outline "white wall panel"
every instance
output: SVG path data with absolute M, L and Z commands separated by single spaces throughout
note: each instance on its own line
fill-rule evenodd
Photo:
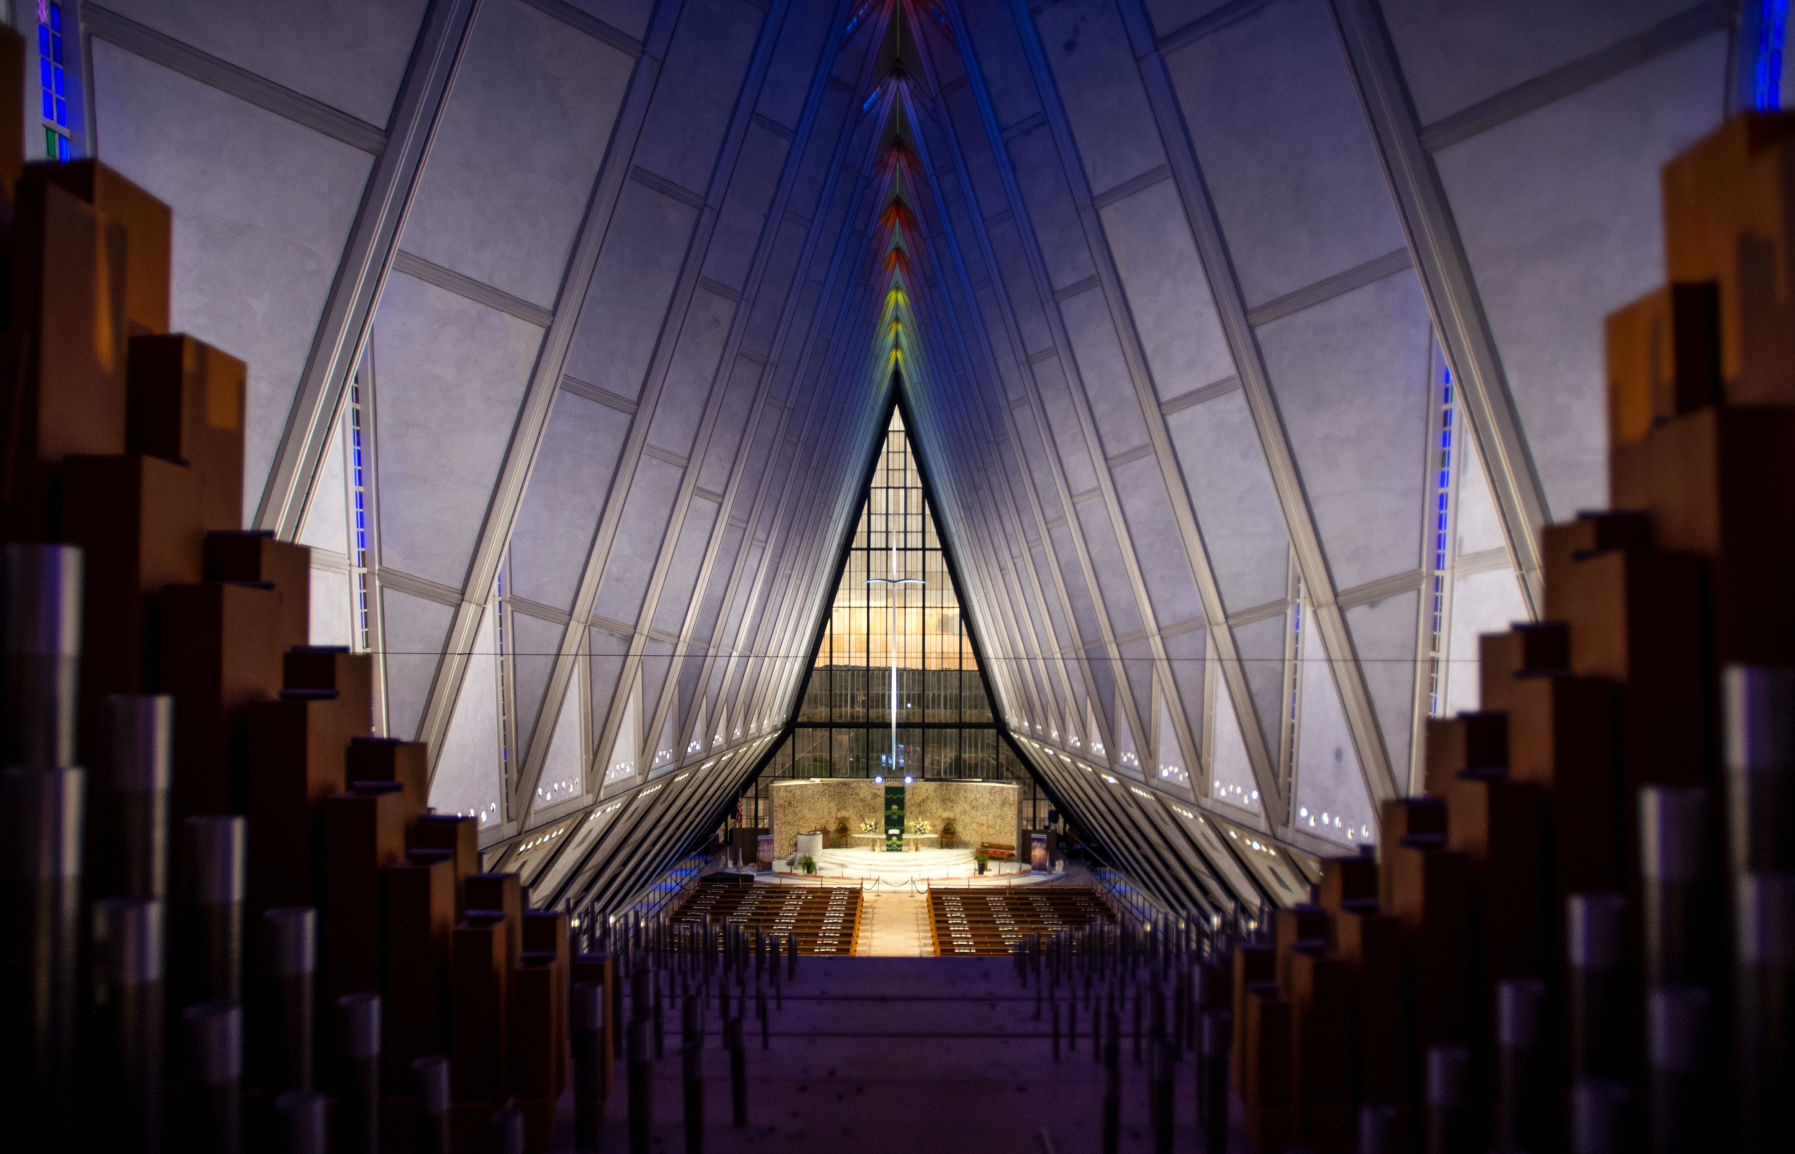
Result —
M 1660 285 L 1663 275 L 1659 166 L 1715 125 L 1721 110 L 1727 43 L 1719 34 L 1446 149 L 1436 157 L 1553 519 L 1607 503 L 1602 321 L 1609 312 Z
M 1504 0 L 1500 3 L 1442 3 L 1438 0 L 1379 0 L 1421 121 L 1430 122 L 1599 50 L 1697 5 L 1691 0 Z M 1722 91 L 1718 76 L 1712 94 L 1717 108 Z
M 388 588 L 381 590 L 381 641 L 386 682 L 387 736 L 409 741 L 415 738 L 425 701 L 454 615 L 453 608 Z
M 605 565 L 593 612 L 616 622 L 635 622 L 640 612 L 650 574 L 662 543 L 682 475 L 680 468 L 654 458 L 642 459 L 626 496 L 618 532 Z
M 674 548 L 654 614 L 652 628 L 673 633 L 680 632 L 687 614 L 718 511 L 717 502 L 694 496 L 688 505 L 679 536 Z
M 633 181 L 626 183 L 602 249 L 597 269 L 572 343 L 566 373 L 632 400 L 639 396 L 698 216 L 695 208 Z
M 1097 579 L 1111 635 L 1126 635 L 1136 632 L 1144 627 L 1125 563 L 1125 559 L 1107 508 L 1100 498 L 1094 496 L 1075 505 L 1077 525 Z
M 254 4 L 236 0 L 108 0 L 106 7 L 216 57 L 380 127 L 384 127 L 426 10 L 428 0 L 265 0 Z
M 482 5 L 430 149 L 429 157 L 401 242 L 405 250 L 546 308 L 552 305 L 633 65 L 630 57 L 519 0 L 492 0 Z
M 1215 689 L 1213 742 L 1211 758 L 1210 799 L 1256 812 L 1262 809 L 1256 783 L 1242 735 L 1242 730 L 1226 680 L 1218 677 L 1212 679 Z
M 99 157 L 173 208 L 171 324 L 244 360 L 248 366 L 245 460 L 246 516 L 252 514 L 283 427 L 372 162 L 368 155 L 101 41 L 93 42 L 93 87 Z
M 481 828 L 498 823 L 505 816 L 501 801 L 501 774 L 502 758 L 498 725 L 497 670 L 493 615 L 490 609 L 482 615 L 454 711 L 434 767 L 429 800 L 431 807 L 439 812 L 475 815 Z
M 1075 137 L 1089 187 L 1100 193 L 1164 162 L 1165 155 L 1114 0 L 1059 0 L 1041 7 L 1035 16 L 1041 44 Z
M 1454 521 L 1457 551 L 1461 555 L 1504 546 L 1504 539 L 1482 459 L 1468 426 L 1463 424 L 1464 412 L 1459 408 L 1455 413 L 1456 435 L 1452 446 L 1453 468 L 1459 484 Z
M 1203 613 L 1189 557 L 1172 512 L 1170 499 L 1157 459 L 1147 458 L 1122 465 L 1111 471 L 1120 504 L 1128 523 L 1128 534 L 1155 617 L 1161 627 L 1202 617 Z
M 1035 362 L 1034 371 L 1040 409 L 1045 416 L 1069 493 L 1075 497 L 1090 491 L 1097 485 L 1096 464 L 1093 460 L 1093 452 L 1101 452 L 1100 448 L 1087 442 L 1070 386 L 1056 356 Z M 1029 419 L 1025 414 L 1018 412 L 1018 421 Z
M 1240 662 L 1265 746 L 1274 761 L 1277 757 L 1284 718 L 1288 715 L 1289 705 L 1285 695 L 1285 649 L 1290 626 L 1287 612 L 1246 625 L 1237 625 L 1232 629 Z
M 1226 608 L 1234 611 L 1282 597 L 1286 593 L 1289 547 L 1281 514 L 1255 430 L 1240 392 L 1235 391 L 1178 412 L 1165 419 Z
M 1427 416 L 1433 402 L 1431 324 L 1416 276 L 1407 270 L 1264 326 L 1257 334 L 1336 589 L 1347 589 L 1386 575 L 1412 570 L 1419 564 L 1425 495 Z
M 1376 821 L 1338 694 L 1332 662 L 1316 629 L 1303 631 L 1300 675 L 1300 706 L 1295 775 L 1293 819 L 1297 829 L 1336 841 L 1354 843 L 1370 840 Z
M 1052 133 L 1047 124 L 1038 124 L 1008 139 L 1008 151 L 1035 239 L 1052 288 L 1059 289 L 1091 276 L 1094 270 Z
M 569 678 L 566 690 L 552 718 L 554 728 L 533 801 L 539 807 L 560 804 L 584 792 L 584 762 L 580 736 L 579 678 Z
M 751 123 L 727 191 L 703 269 L 704 275 L 734 289 L 744 288 L 750 267 L 785 159 L 789 141 L 759 125 Z
M 626 414 L 562 389 L 556 396 L 510 539 L 510 569 L 513 594 L 563 609 L 570 608 L 596 526 L 605 503 L 631 418 Z
M 512 670 L 515 740 L 515 756 L 520 760 L 532 741 L 565 628 L 565 624 L 540 619 L 525 613 L 514 611 L 511 616 L 507 639 Z
M 1098 289 L 1063 299 L 1059 305 L 1104 457 L 1110 458 L 1148 445 L 1148 435 L 1134 386 L 1105 297 Z
M 1404 241 L 1325 0 L 1274 0 L 1238 21 L 1171 54 L 1167 60 L 1196 152 L 1230 247 L 1235 268 L 1249 305 L 1260 304 L 1403 247 Z
M 542 334 L 536 326 L 404 275 L 391 275 L 375 323 L 376 388 L 374 398 L 382 564 L 458 588 L 462 584 Z
M 636 163 L 683 187 L 703 194 L 706 188 L 764 16 L 762 9 L 744 0 L 688 0 L 681 12 L 636 154 Z
M 314 567 L 310 571 L 308 640 L 310 645 L 327 646 L 348 646 L 352 643 L 350 575 L 344 571 Z
M 735 303 L 701 288 L 695 292 L 683 324 L 649 428 L 649 443 L 683 457 L 688 456 L 705 411 L 736 307 Z
M 1360 671 L 1367 687 L 1398 786 L 1407 784 L 1414 719 L 1417 666 L 1418 593 L 1410 592 L 1346 609 L 1345 616 Z
M 1168 179 L 1102 208 L 1100 216 L 1159 398 L 1163 402 L 1235 374 L 1235 365 L 1222 332 L 1201 260 L 1185 223 L 1175 185 Z
M 346 558 L 349 554 L 348 490 L 346 485 L 344 436 L 339 428 L 332 436 L 321 462 L 298 541 L 306 546 L 327 551 Z
M 1485 633 L 1505 630 L 1514 622 L 1526 619 L 1516 580 L 1509 570 L 1496 570 L 1457 578 L 1453 585 L 1447 656 L 1445 716 L 1479 708 L 1481 694 L 1479 678 L 1479 637 Z

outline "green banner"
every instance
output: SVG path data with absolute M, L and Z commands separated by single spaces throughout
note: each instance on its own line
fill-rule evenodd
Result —
M 904 848 L 903 837 L 905 817 L 905 787 L 901 785 L 887 785 L 884 790 L 885 799 L 884 810 L 885 847 L 887 852 L 902 852 Z

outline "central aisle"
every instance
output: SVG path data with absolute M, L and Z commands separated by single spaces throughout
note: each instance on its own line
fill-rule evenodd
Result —
M 926 895 L 906 890 L 900 891 L 863 891 L 861 920 L 856 954 L 862 956 L 907 957 L 934 956 L 928 925 L 928 907 Z
M 1100 1150 L 1104 1071 L 1094 1059 L 1082 1005 L 1077 1042 L 1053 1062 L 1050 1020 L 1034 1020 L 1034 989 L 1020 987 L 1009 958 L 803 958 L 783 993 L 783 1008 L 771 1010 L 769 1048 L 762 1050 L 758 1022 L 747 1022 L 748 1126 L 738 1130 L 730 1125 L 729 1055 L 721 1044 L 713 999 L 701 1049 L 705 1154 L 828 1154 L 915 1154 L 918 1150 L 975 1154 L 1083 1154 Z M 664 1154 L 685 1150 L 678 1017 L 669 1006 L 666 1054 L 653 1064 L 653 1116 L 649 1148 Z M 1146 1067 L 1124 1046 L 1121 1064 L 1121 1152 L 1151 1151 Z M 1178 1063 L 1173 1084 L 1176 1123 L 1174 1150 L 1195 1150 L 1193 1065 Z M 626 1068 L 619 1060 L 616 1085 L 607 1101 L 600 1150 L 628 1151 Z M 554 1149 L 572 1150 L 571 1101 L 568 1097 Z M 1230 1136 L 1229 1154 L 1245 1154 L 1251 1149 L 1237 1131 Z

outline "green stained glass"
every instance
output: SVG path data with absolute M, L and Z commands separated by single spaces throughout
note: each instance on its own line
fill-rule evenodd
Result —
M 46 156 L 50 159 L 56 159 L 58 155 L 58 135 L 53 128 L 46 127 L 44 131 L 46 144 Z

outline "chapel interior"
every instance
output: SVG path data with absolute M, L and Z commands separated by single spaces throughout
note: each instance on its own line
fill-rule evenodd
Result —
M 49 1154 L 536 1154 L 549 1151 L 1345 1154 L 1682 1154 L 1787 1150 L 1795 1109 L 1795 111 L 1786 0 L 0 0 L 0 1149 Z

